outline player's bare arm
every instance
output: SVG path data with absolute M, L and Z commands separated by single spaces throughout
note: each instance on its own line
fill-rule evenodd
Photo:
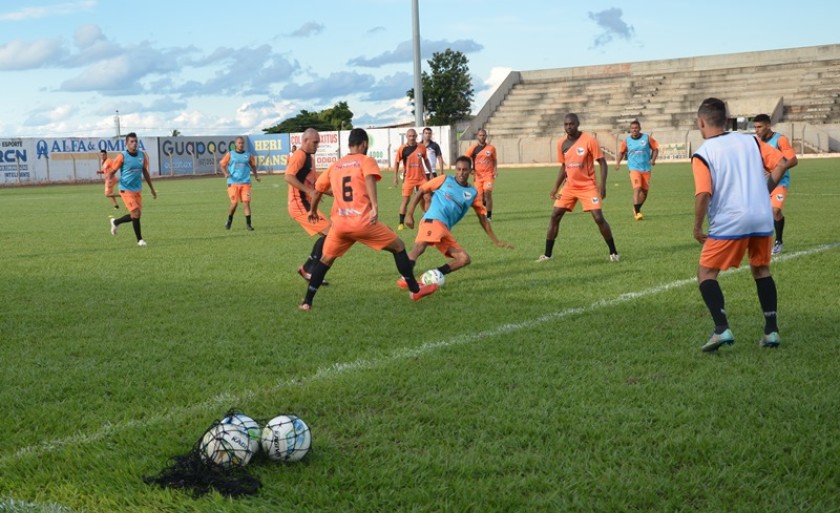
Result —
M 693 236 L 701 245 L 704 244 L 708 236 L 703 230 L 703 226 L 710 202 L 711 195 L 706 192 L 700 192 L 695 197 L 695 220 L 693 232 Z
M 311 223 L 317 223 L 320 219 L 318 212 L 318 206 L 320 202 L 323 195 L 320 191 L 314 190 L 312 194 L 312 198 L 308 215 L 308 218 Z
M 367 194 L 370 199 L 371 207 L 369 222 L 372 225 L 378 223 L 378 202 L 376 182 L 376 176 L 369 175 L 365 177 L 365 183 Z
M 659 151 L 658 147 L 652 151 L 650 163 L 651 166 L 655 166 Z
M 486 215 L 477 213 L 478 219 L 480 224 L 495 246 L 509 249 L 513 249 L 513 247 L 510 243 L 503 241 L 499 240 L 493 231 L 491 224 L 487 219 Z
M 601 173 L 601 181 L 600 188 L 601 200 L 606 199 L 607 193 L 607 188 L 606 188 L 608 173 L 608 165 L 605 157 L 601 157 L 598 161 Z
M 557 199 L 557 193 L 562 186 L 566 178 L 567 174 L 565 168 L 565 164 L 563 164 L 559 170 L 557 179 L 553 188 L 550 193 L 550 197 L 552 200 Z
M 155 199 L 157 198 L 157 194 L 152 182 L 148 167 L 148 160 L 149 162 L 148 156 L 144 152 L 144 157 L 143 170 L 142 170 L 145 180 L 149 187 L 153 197 Z
M 399 184 L 399 175 L 400 159 L 397 159 L 396 164 L 395 162 L 394 177 L 394 186 L 398 186 Z
M 619 152 L 617 156 L 616 163 L 615 162 L 614 170 L 616 171 L 620 170 L 622 160 L 626 157 L 626 152 Z
M 253 161 L 250 161 L 249 163 L 252 172 L 256 181 L 260 183 L 261 180 L 258 174 L 257 167 L 255 166 Z
M 769 174 L 767 186 L 769 191 L 772 192 L 775 188 L 779 182 L 783 178 L 785 171 L 791 167 L 789 161 L 783 157 L 775 167 Z
M 422 189 L 418 189 L 413 196 L 407 208 L 406 213 L 405 224 L 408 228 L 413 229 L 414 227 L 414 213 L 419 202 L 423 200 L 425 193 Z

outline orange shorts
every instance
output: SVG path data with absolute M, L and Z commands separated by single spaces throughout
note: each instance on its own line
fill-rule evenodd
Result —
M 417 243 L 422 242 L 430 244 L 436 247 L 445 256 L 452 257 L 450 249 L 461 250 L 462 248 L 453 237 L 445 224 L 437 220 L 421 220 L 418 228 L 418 234 L 415 240 Z
M 108 196 L 113 194 L 114 187 L 116 183 L 116 180 L 106 178 L 104 182 L 104 193 L 107 197 Z
M 601 198 L 598 190 L 594 187 L 590 188 L 591 189 L 568 191 L 565 188 L 561 191 L 560 196 L 554 203 L 554 208 L 563 208 L 569 211 L 573 211 L 578 201 L 581 202 L 584 212 L 595 210 L 602 209 Z
M 778 209 L 782 209 L 787 196 L 787 187 L 783 186 L 777 186 L 772 192 L 770 196 L 771 200 L 771 204 L 772 208 Z
M 417 188 L 425 183 L 425 181 L 420 182 L 404 182 L 402 186 L 402 197 L 411 197 L 416 189 Z
M 629 174 L 632 186 L 635 189 L 641 189 L 645 191 L 649 191 L 649 184 L 650 180 L 651 172 L 634 171 L 630 170 Z
M 250 202 L 251 198 L 251 184 L 228 184 L 228 195 L 232 204 L 239 201 L 243 202 Z
M 142 197 L 141 192 L 137 192 L 127 191 L 120 190 L 120 196 L 125 206 L 128 211 L 141 210 L 142 208 Z
M 344 226 L 340 223 L 334 224 L 327 235 L 323 249 L 323 255 L 330 257 L 341 257 L 358 241 L 378 251 L 388 246 L 398 239 L 396 233 L 383 223 L 378 222 L 372 225 L 367 224 Z
M 330 221 L 319 209 L 318 214 L 320 218 L 317 222 L 313 223 L 308 220 L 308 212 L 299 212 L 290 210 L 289 213 L 292 218 L 311 236 L 321 233 L 325 233 L 330 227 Z
M 474 181 L 474 185 L 479 195 L 483 194 L 484 191 L 492 192 L 494 187 L 494 178 L 491 176 L 479 177 L 477 174 Z
M 740 266 L 744 256 L 748 252 L 750 265 L 756 267 L 769 266 L 771 259 L 771 251 L 773 243 L 773 236 L 756 236 L 740 239 L 706 239 L 700 257 L 699 264 L 704 267 L 722 270 Z

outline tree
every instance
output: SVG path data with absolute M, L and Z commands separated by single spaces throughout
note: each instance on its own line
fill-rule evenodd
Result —
M 310 112 L 306 110 L 302 110 L 295 116 L 287 119 L 271 127 L 263 129 L 266 134 L 301 132 L 309 127 L 321 131 L 344 130 L 353 128 L 352 123 L 353 113 L 349 108 L 348 103 L 343 101 L 330 108 L 317 112 Z
M 472 100 L 474 96 L 474 91 L 468 67 L 468 58 L 461 52 L 448 49 L 442 52 L 435 52 L 428 62 L 432 74 L 423 71 L 421 75 L 425 113 L 429 124 L 440 126 L 450 125 L 470 117 Z M 412 87 L 406 94 L 414 106 L 414 91 Z

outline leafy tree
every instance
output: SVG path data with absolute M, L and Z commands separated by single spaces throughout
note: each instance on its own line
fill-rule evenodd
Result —
M 318 112 L 310 112 L 306 110 L 302 110 L 295 116 L 287 119 L 271 127 L 263 129 L 266 134 L 300 132 L 308 128 L 314 128 L 320 131 L 345 130 L 353 128 L 352 123 L 353 113 L 349 108 L 347 102 L 342 101 L 331 107 Z
M 423 71 L 421 75 L 425 113 L 429 124 L 443 126 L 450 125 L 470 117 L 471 107 L 474 91 L 468 65 L 468 58 L 461 52 L 448 49 L 442 52 L 435 52 L 428 62 L 432 74 Z M 414 102 L 414 87 L 406 92 L 413 106 Z

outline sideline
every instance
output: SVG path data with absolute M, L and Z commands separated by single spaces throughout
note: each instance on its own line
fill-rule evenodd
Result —
M 507 323 L 481 332 L 458 335 L 444 340 L 427 342 L 415 347 L 408 347 L 397 349 L 383 356 L 346 362 L 339 362 L 318 369 L 315 373 L 308 376 L 280 381 L 271 387 L 258 390 L 247 391 L 237 395 L 225 393 L 200 403 L 185 407 L 172 407 L 154 416 L 117 424 L 106 423 L 97 431 L 89 433 L 77 433 L 66 438 L 37 444 L 19 449 L 12 454 L 0 456 L 0 466 L 9 465 L 27 456 L 39 456 L 69 445 L 76 446 L 88 444 L 101 440 L 112 434 L 136 428 L 147 430 L 149 426 L 168 422 L 175 418 L 182 418 L 209 411 L 217 411 L 233 404 L 240 404 L 267 392 L 273 393 L 286 388 L 299 387 L 326 380 L 355 371 L 373 369 L 420 356 L 441 349 L 473 343 L 484 339 L 535 327 L 550 322 L 632 301 L 696 283 L 693 277 L 671 282 L 639 291 L 624 293 L 610 299 L 603 299 L 584 307 L 569 308 L 517 323 Z M 809 249 L 780 255 L 773 258 L 775 264 L 840 248 L 840 242 L 834 242 Z M 750 266 L 743 266 L 736 269 L 721 272 L 721 276 L 748 271 Z

